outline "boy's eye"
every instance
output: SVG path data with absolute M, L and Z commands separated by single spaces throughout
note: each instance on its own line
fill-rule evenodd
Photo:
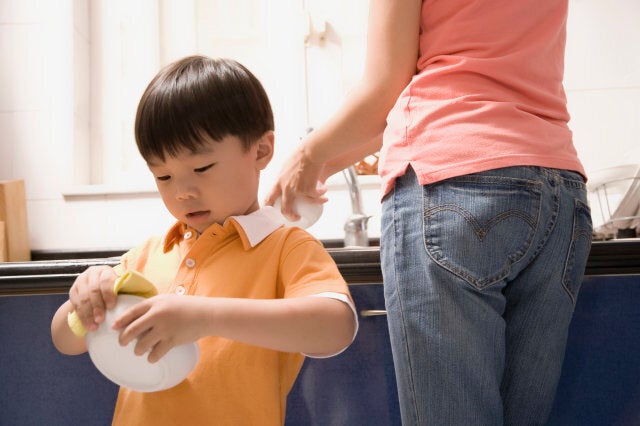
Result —
M 156 177 L 157 180 L 162 181 L 166 181 L 170 179 L 170 176 L 168 175 L 164 175 L 166 176 L 160 176 Z
M 215 163 L 210 163 L 212 164 L 206 165 L 206 166 L 194 169 L 195 172 L 197 173 L 201 173 L 211 168 Z

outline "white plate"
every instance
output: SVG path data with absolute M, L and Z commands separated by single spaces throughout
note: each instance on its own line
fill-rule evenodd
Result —
M 199 349 L 197 343 L 178 346 L 173 348 L 155 364 L 147 361 L 148 353 L 138 357 L 134 352 L 135 341 L 130 342 L 125 348 L 118 343 L 119 331 L 113 330 L 111 326 L 114 320 L 130 307 L 144 299 L 138 296 L 122 294 L 118 296 L 118 301 L 115 307 L 107 312 L 105 320 L 96 331 L 87 333 L 86 340 L 89 355 L 96 368 L 108 379 L 117 384 L 139 392 L 153 392 L 168 389 L 178 384 L 186 378 L 199 361 Z
M 275 201 L 273 206 L 281 216 L 286 226 L 296 226 L 305 229 L 315 224 L 322 214 L 324 205 L 320 204 L 311 203 L 304 201 L 297 197 L 294 202 L 294 211 L 301 217 L 296 221 L 289 221 L 281 212 L 281 199 L 280 197 Z

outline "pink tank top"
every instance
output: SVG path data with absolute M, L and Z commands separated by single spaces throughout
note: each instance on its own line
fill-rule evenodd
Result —
M 420 54 L 417 64 L 417 73 L 401 94 L 388 116 L 379 163 L 384 195 L 392 188 L 395 180 L 411 165 L 422 185 L 453 177 L 498 168 L 521 165 L 529 165 L 573 170 L 585 175 L 572 142 L 572 134 L 567 124 L 569 119 L 563 85 L 565 37 L 568 0 L 424 0 L 421 13 Z

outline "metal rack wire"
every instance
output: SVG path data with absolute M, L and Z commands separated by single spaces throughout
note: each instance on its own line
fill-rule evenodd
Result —
M 608 168 L 596 171 L 591 175 L 588 187 L 592 204 L 592 215 L 596 209 L 593 204 L 597 204 L 597 209 L 601 215 L 598 222 L 594 216 L 594 234 L 599 239 L 623 238 L 636 237 L 640 228 L 640 164 L 627 164 Z

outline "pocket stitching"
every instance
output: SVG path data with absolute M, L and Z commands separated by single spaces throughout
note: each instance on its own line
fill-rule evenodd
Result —
M 478 290 L 482 290 L 491 286 L 508 276 L 512 270 L 512 266 L 523 258 L 531 247 L 534 238 L 538 215 L 530 215 L 521 210 L 513 209 L 501 213 L 488 221 L 489 226 L 484 230 L 479 221 L 467 210 L 456 204 L 446 203 L 425 209 L 430 198 L 427 194 L 431 188 L 424 186 L 423 191 L 423 229 L 425 251 L 434 262 L 456 275 Z M 505 219 L 515 216 L 525 221 L 531 227 L 528 236 L 518 249 L 507 255 L 502 268 L 493 275 L 479 279 L 459 268 L 449 261 L 444 260 L 443 254 L 433 249 L 434 242 L 427 238 L 426 231 L 430 226 L 426 225 L 430 217 L 439 212 L 446 210 L 452 211 L 461 215 L 467 223 L 471 225 L 480 241 L 487 235 L 489 230 Z M 528 181 L 523 185 L 523 180 L 519 178 L 519 182 L 504 182 L 508 179 L 501 179 L 500 183 L 514 187 L 524 188 L 537 194 L 533 211 L 540 211 L 540 182 Z M 473 179 L 473 183 L 491 183 L 484 179 Z M 455 183 L 461 183 L 461 178 Z M 465 179 L 468 183 L 471 179 Z
M 588 205 L 580 200 L 576 200 L 576 204 L 574 208 L 574 220 L 573 225 L 572 238 L 568 254 L 565 263 L 562 281 L 563 287 L 571 299 L 574 306 L 575 306 L 579 289 L 579 284 L 575 291 L 570 287 L 569 277 L 575 268 L 574 262 L 577 242 L 584 237 L 587 241 L 587 251 L 590 250 L 592 239 L 592 233 L 587 229 L 582 227 L 578 228 L 579 222 L 578 215 L 582 213 L 590 220 L 590 209 Z

